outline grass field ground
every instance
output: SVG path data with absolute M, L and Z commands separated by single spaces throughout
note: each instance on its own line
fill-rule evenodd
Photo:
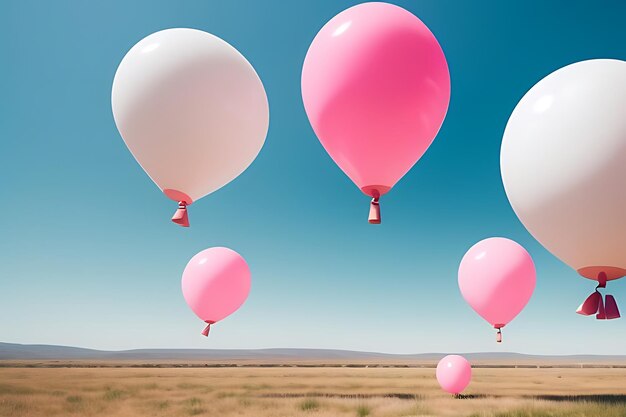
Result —
M 592 417 L 626 417 L 626 369 L 475 369 L 472 382 L 464 398 L 456 399 L 440 391 L 434 376 L 434 369 L 406 368 L 195 368 L 188 369 L 170 368 L 7 368 L 0 368 L 0 417 L 98 416 L 117 417 L 144 416 L 295 417 L 328 417 L 333 416 L 368 417 L 452 416 L 517 417 Z

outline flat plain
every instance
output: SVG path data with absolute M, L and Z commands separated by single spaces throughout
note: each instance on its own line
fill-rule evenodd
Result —
M 4 363 L 0 369 L 0 417 L 94 416 L 121 417 L 139 416 L 300 417 L 325 417 L 336 416 L 367 417 L 452 416 L 492 417 L 605 416 L 609 417 L 626 416 L 626 368 L 474 368 L 472 382 L 462 398 L 455 398 L 442 392 L 437 385 L 433 368 L 406 367 L 402 368 L 334 366 L 280 367 L 255 366 L 235 367 L 130 367 L 126 364 L 113 367 L 89 367 L 85 362 L 79 367 L 44 367 L 22 363 L 15 367 Z

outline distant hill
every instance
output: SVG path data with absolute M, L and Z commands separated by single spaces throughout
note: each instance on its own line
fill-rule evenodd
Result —
M 146 361 L 151 362 L 164 361 L 225 363 L 232 362 L 277 363 L 316 362 L 350 364 L 348 363 L 413 364 L 419 363 L 426 364 L 436 363 L 446 353 L 394 354 L 326 349 L 290 349 L 286 348 L 262 349 L 143 349 L 116 351 L 107 351 L 65 346 L 45 345 L 26 345 L 0 342 L 0 360 L 9 361 L 41 360 L 76 361 Z M 605 364 L 626 365 L 626 355 L 605 356 L 595 355 L 544 356 L 502 352 L 464 353 L 463 355 L 475 364 L 572 364 Z

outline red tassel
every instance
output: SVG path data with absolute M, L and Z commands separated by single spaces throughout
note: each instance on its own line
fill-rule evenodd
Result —
M 620 313 L 613 295 L 606 295 L 603 303 L 602 294 L 597 290 L 600 288 L 606 288 L 607 280 L 608 278 L 606 272 L 599 272 L 597 278 L 598 284 L 594 293 L 593 293 L 580 305 L 576 311 L 579 314 L 588 316 L 595 314 L 597 319 L 602 320 L 614 319 L 620 317 Z

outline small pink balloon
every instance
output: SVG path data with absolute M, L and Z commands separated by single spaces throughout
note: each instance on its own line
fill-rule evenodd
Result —
M 460 394 L 468 385 L 470 383 L 472 372 L 470 363 L 463 356 L 457 355 L 448 355 L 439 361 L 436 370 L 436 377 L 442 389 L 447 392 L 456 395 Z
M 389 191 L 408 171 L 426 151 L 440 129 L 446 114 L 450 97 L 450 80 L 447 63 L 441 47 L 426 25 L 413 14 L 402 8 L 388 3 L 373 2 L 356 5 L 338 14 L 321 29 L 310 46 L 303 65 L 301 83 L 304 106 L 313 129 L 326 150 L 337 164 L 360 189 L 376 201 L 370 211 L 370 223 L 380 223 L 378 198 Z
M 536 277 L 535 266 L 529 253 L 518 243 L 506 238 L 495 237 L 480 241 L 470 248 L 464 256 L 459 266 L 458 279 L 460 290 L 467 303 L 484 319 L 498 329 L 497 342 L 501 341 L 501 329 L 518 315 L 528 302 L 534 290 L 536 283 Z
M 244 302 L 249 294 L 251 283 L 251 276 L 249 268 L 245 260 L 236 252 L 226 247 L 213 247 L 200 252 L 189 261 L 183 273 L 182 280 L 182 292 L 187 303 L 197 316 L 208 324 L 202 333 L 207 337 L 211 325 L 225 318 L 237 310 Z

